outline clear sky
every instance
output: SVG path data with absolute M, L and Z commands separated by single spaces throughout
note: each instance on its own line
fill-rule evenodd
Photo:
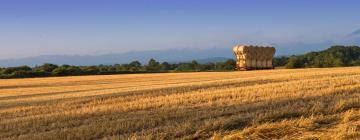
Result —
M 0 59 L 55 54 L 69 54 L 90 55 L 145 50 L 159 50 L 173 48 L 195 48 L 230 47 L 236 43 L 277 44 L 283 44 L 302 43 L 307 44 L 331 41 L 341 43 L 348 34 L 360 28 L 360 0 L 355 0 L 0 0 Z

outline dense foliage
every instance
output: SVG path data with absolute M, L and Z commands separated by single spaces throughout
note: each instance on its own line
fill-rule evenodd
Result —
M 356 46 L 333 46 L 328 49 L 322 51 L 316 52 L 312 52 L 301 55 L 285 56 L 279 57 L 275 57 L 273 61 L 274 66 L 277 67 L 285 66 L 287 68 L 314 68 L 335 67 L 357 66 L 360 66 L 360 47 Z
M 159 62 L 154 59 L 150 59 L 146 65 L 142 65 L 139 61 L 134 61 L 128 64 L 103 65 L 93 66 L 77 66 L 63 65 L 59 66 L 54 64 L 47 63 L 40 66 L 36 66 L 32 68 L 27 66 L 12 67 L 4 68 L 0 68 L 0 78 L 22 78 L 37 77 L 60 76 L 90 75 L 113 74 L 136 73 L 144 73 L 167 72 L 180 72 L 203 71 L 227 71 L 234 70 L 236 62 L 234 60 L 230 59 L 224 62 L 201 64 L 194 60 L 190 62 L 174 64 L 171 64 L 167 62 Z
M 282 67 L 286 65 L 288 61 L 289 57 L 285 56 L 280 56 L 282 57 L 274 57 L 273 62 L 273 66 L 276 67 Z
M 323 51 L 306 53 L 307 54 L 302 55 L 298 55 L 289 57 L 286 63 L 286 68 L 309 68 L 316 67 L 314 68 L 330 67 L 334 67 L 355 66 L 360 66 L 360 47 L 356 46 L 332 46 L 332 47 Z

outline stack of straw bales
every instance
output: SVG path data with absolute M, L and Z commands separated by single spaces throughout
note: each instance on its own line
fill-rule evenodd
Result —
M 240 70 L 259 69 L 272 69 L 273 67 L 272 63 L 273 57 L 276 51 L 274 47 L 268 47 L 248 45 L 236 45 L 233 49 L 233 51 L 236 57 L 237 63 L 237 69 Z

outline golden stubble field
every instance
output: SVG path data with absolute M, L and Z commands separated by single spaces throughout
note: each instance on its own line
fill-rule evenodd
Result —
M 35 139 L 197 139 L 314 139 L 318 138 L 327 139 L 353 139 L 360 138 L 360 66 L 350 68 L 326 68 L 322 69 L 272 70 L 233 72 L 170 73 L 162 74 L 143 74 L 92 76 L 86 76 L 0 80 L 0 139 L 22 139 L 26 140 Z

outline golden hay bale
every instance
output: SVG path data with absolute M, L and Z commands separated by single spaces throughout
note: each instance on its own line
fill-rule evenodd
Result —
M 266 46 L 267 47 L 248 45 L 237 45 L 233 47 L 234 56 L 235 55 L 236 56 L 237 66 L 239 68 L 251 69 L 252 68 L 272 68 L 272 60 L 275 53 L 275 48 Z

